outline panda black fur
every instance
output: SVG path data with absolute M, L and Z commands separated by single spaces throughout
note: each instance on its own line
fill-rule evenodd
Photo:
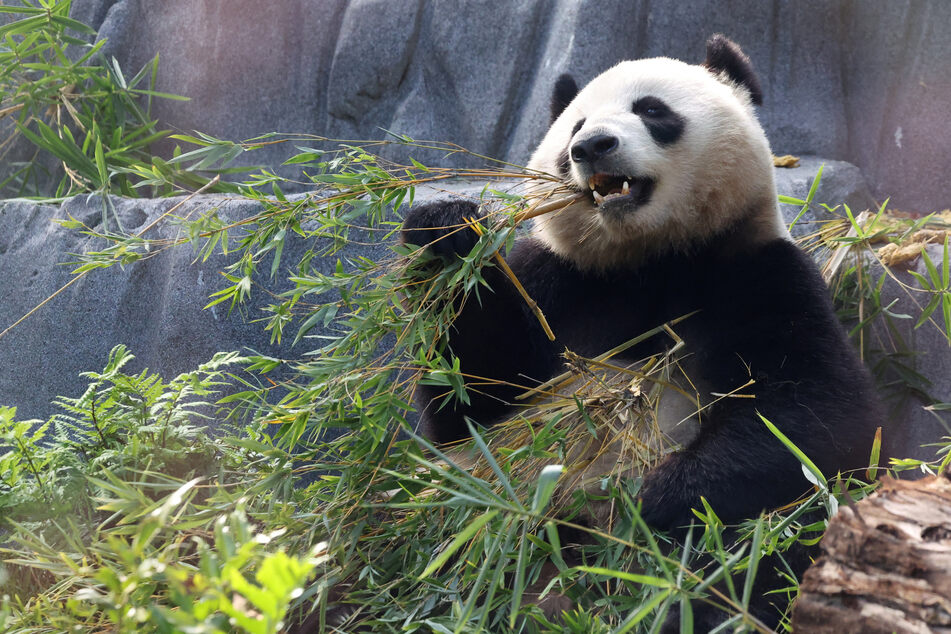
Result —
M 551 343 L 511 283 L 495 268 L 483 269 L 492 291 L 466 301 L 447 342 L 465 374 L 516 384 L 471 387 L 471 403 L 437 408 L 444 391 L 420 384 L 418 391 L 425 433 L 440 443 L 468 436 L 464 416 L 487 426 L 508 414 L 516 394 L 563 371 L 563 349 L 593 357 L 671 319 L 697 312 L 676 327 L 689 352 L 681 364 L 707 395 L 728 393 L 754 379 L 743 393 L 754 398 L 724 398 L 707 408 L 694 439 L 647 474 L 640 493 L 643 519 L 659 530 L 688 525 L 703 496 L 725 522 L 734 522 L 793 501 L 808 488 L 798 461 L 765 427 L 756 412 L 773 422 L 827 474 L 866 467 L 873 435 L 881 420 L 870 380 L 835 316 L 826 287 L 812 260 L 792 243 L 779 212 L 769 145 L 751 107 L 763 97 L 749 61 L 736 45 L 719 35 L 707 43 L 707 61 L 701 66 L 664 58 L 623 62 L 603 73 L 579 91 L 570 76 L 558 80 L 552 100 L 552 123 L 528 167 L 557 175 L 571 188 L 586 195 L 584 201 L 536 220 L 532 235 L 518 240 L 506 260 L 545 315 L 558 339 Z M 416 207 L 406 218 L 401 239 L 447 257 L 467 254 L 478 238 L 470 229 L 451 232 L 465 217 L 482 215 L 475 203 L 453 200 Z M 648 342 L 628 353 L 632 361 L 653 353 L 662 342 Z

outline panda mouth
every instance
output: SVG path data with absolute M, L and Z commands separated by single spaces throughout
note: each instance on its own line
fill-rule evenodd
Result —
M 634 177 L 603 173 L 596 173 L 589 178 L 587 183 L 594 202 L 599 208 L 619 202 L 632 202 L 637 205 L 643 205 L 649 201 L 654 187 L 654 180 L 646 177 Z

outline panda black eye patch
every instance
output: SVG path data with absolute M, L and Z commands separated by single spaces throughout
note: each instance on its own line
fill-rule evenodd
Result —
M 557 168 L 560 175 L 564 178 L 568 178 L 570 161 L 567 147 L 559 155 L 557 163 Z M 585 117 L 577 121 L 571 132 L 570 138 L 573 138 L 576 133 L 582 128 L 586 120 Z
M 658 145 L 664 146 L 676 142 L 682 135 L 685 125 L 685 120 L 657 97 L 647 96 L 636 100 L 632 107 L 632 112 L 641 118 L 651 136 Z

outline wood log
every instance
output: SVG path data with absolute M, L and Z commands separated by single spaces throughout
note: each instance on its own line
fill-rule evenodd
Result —
M 951 477 L 947 473 L 914 481 L 885 478 L 880 490 L 860 502 L 843 507 L 832 520 L 821 544 L 824 555 L 807 570 L 800 585 L 800 596 L 794 608 L 792 622 L 794 633 L 844 634 L 859 632 L 870 634 L 951 632 Z

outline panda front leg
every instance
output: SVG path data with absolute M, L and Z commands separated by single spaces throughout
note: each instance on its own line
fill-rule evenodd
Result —
M 483 425 L 491 425 L 512 409 L 515 397 L 554 373 L 560 364 L 555 346 L 545 338 L 535 318 L 511 282 L 495 266 L 485 265 L 481 273 L 489 287 L 463 297 L 447 338 L 445 354 L 457 356 L 465 380 L 468 404 L 453 398 L 446 403 L 446 388 L 419 383 L 416 394 L 421 413 L 421 427 L 426 436 L 442 444 L 469 436 L 465 417 Z M 468 255 L 478 240 L 478 236 L 467 224 L 466 220 L 485 217 L 477 204 L 463 200 L 450 200 L 426 204 L 412 208 L 403 222 L 401 242 L 422 246 L 445 262 Z M 524 239 L 516 242 L 512 255 L 521 254 L 510 260 L 513 270 L 519 278 L 534 266 L 534 250 L 525 248 L 532 240 Z
M 754 407 L 731 403 L 727 411 L 701 423 L 701 434 L 682 451 L 674 453 L 645 476 L 641 491 L 641 516 L 646 523 L 654 528 L 671 531 L 682 542 L 688 525 L 699 522 L 691 509 L 703 510 L 701 497 L 707 501 L 720 520 L 729 525 L 792 501 L 808 489 L 808 484 L 795 457 L 763 426 Z M 747 608 L 750 614 L 769 628 L 776 628 L 780 617 L 786 609 L 786 594 L 780 591 L 789 585 L 785 573 L 790 570 L 800 578 L 815 553 L 815 548 L 796 543 L 780 555 L 762 557 Z M 786 417 L 772 409 L 768 417 L 805 450 L 809 444 L 796 432 L 797 419 L 807 416 L 810 412 L 790 409 L 793 396 L 772 401 L 768 396 L 760 402 L 766 405 L 785 404 Z M 696 599 L 691 602 L 695 632 L 710 631 L 725 621 L 729 613 L 715 601 Z M 674 634 L 681 631 L 678 606 L 668 616 L 660 630 L 662 634 Z M 745 571 L 731 573 L 733 587 L 743 587 Z M 737 530 L 727 527 L 722 538 L 727 545 L 738 537 Z M 715 586 L 722 596 L 728 595 L 729 581 L 722 578 Z M 706 554 L 700 561 L 707 563 L 715 561 Z
M 701 497 L 707 501 L 721 520 L 729 525 L 792 502 L 809 488 L 797 459 L 764 425 L 758 415 L 758 407 L 743 404 L 737 399 L 703 422 L 698 435 L 686 448 L 671 455 L 645 475 L 641 489 L 642 517 L 652 527 L 664 530 L 682 529 L 697 519 L 691 509 L 702 509 Z M 825 438 L 819 429 L 805 429 L 801 422 L 814 415 L 812 411 L 796 403 L 795 394 L 761 394 L 755 401 L 766 413 L 767 417 L 809 455 L 818 443 L 834 444 L 831 436 Z M 807 431 L 812 433 L 812 438 L 805 437 Z

